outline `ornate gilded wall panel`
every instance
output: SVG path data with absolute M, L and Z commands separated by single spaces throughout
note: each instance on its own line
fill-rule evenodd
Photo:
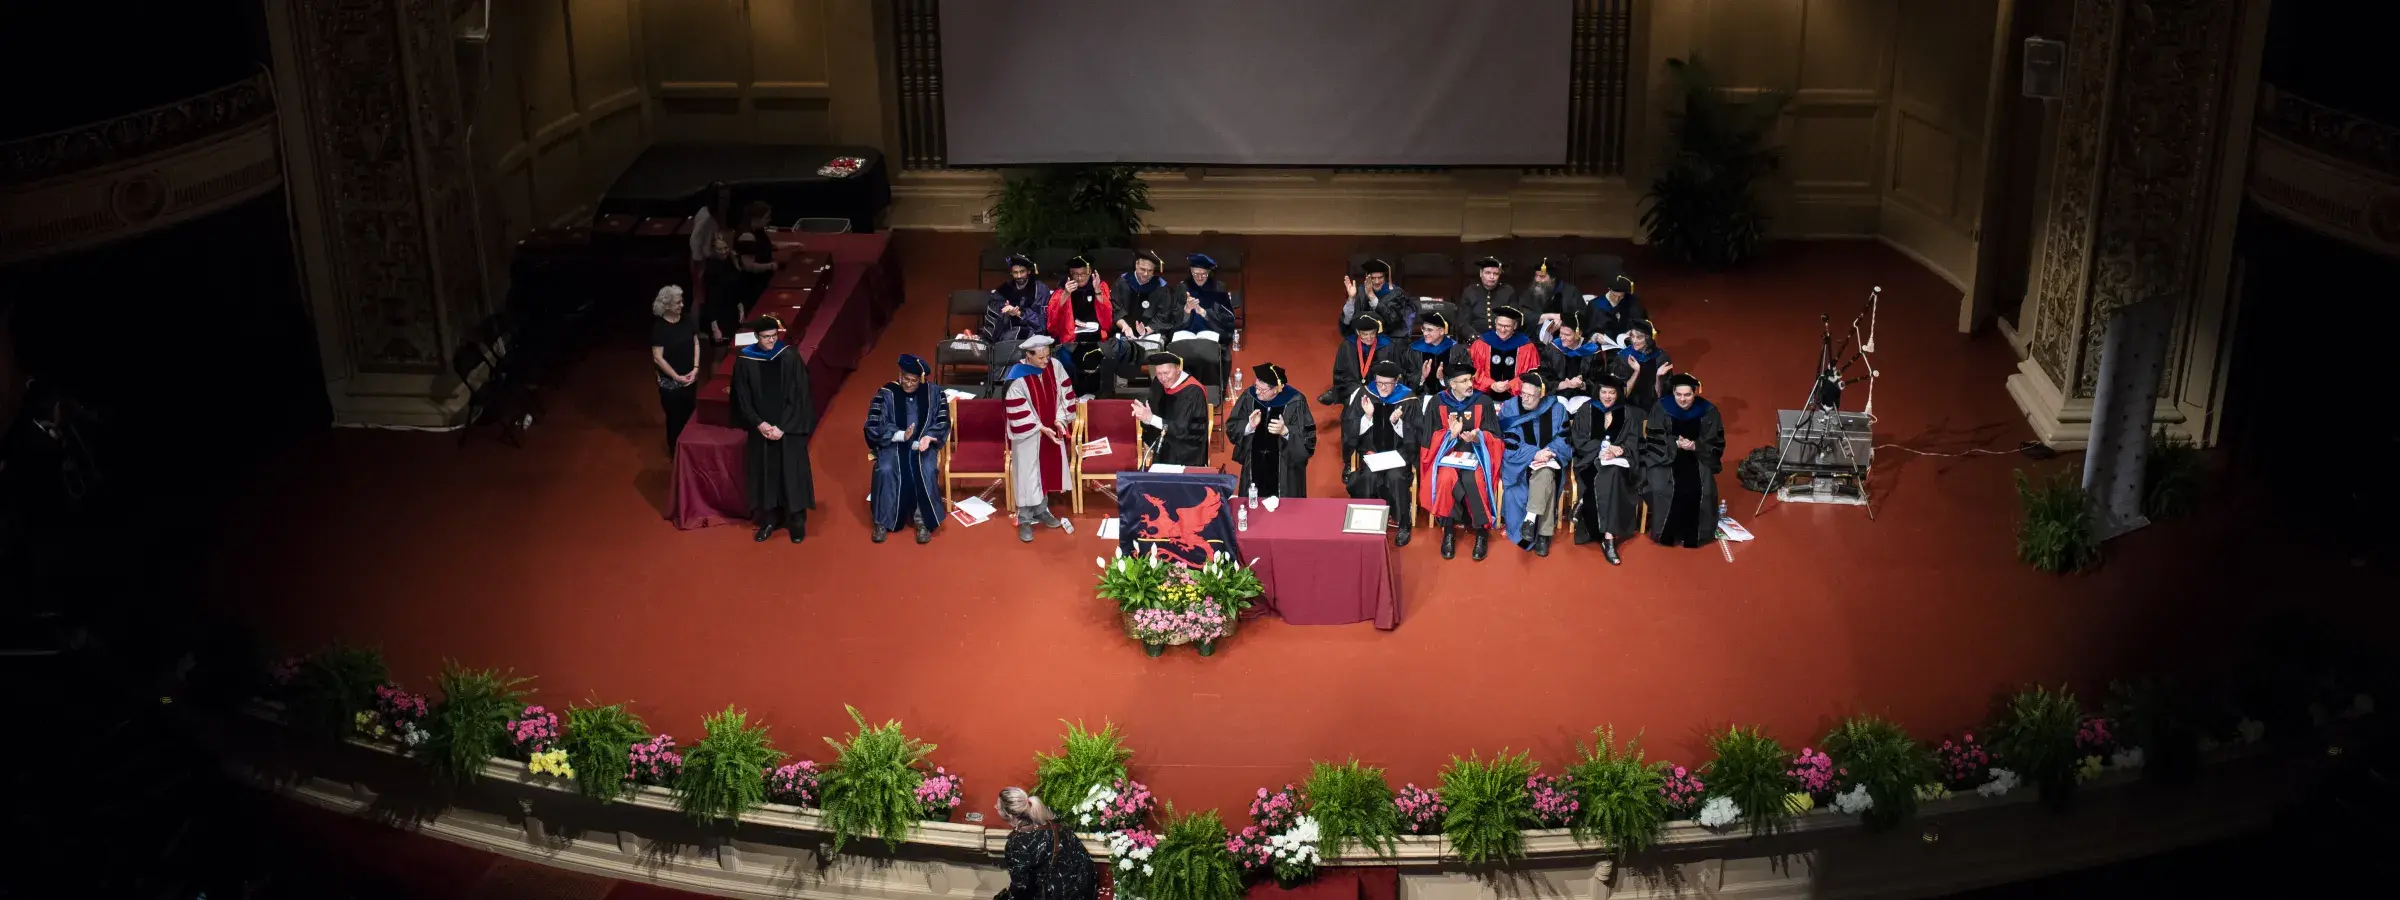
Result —
M 2082 345 L 2080 333 L 2092 255 L 2098 174 L 2103 157 L 2117 51 L 2117 29 L 2123 10 L 2121 0 L 2080 0 L 2074 13 L 2053 168 L 2047 225 L 2035 263 L 2030 356 L 2048 374 L 2053 384 L 2073 383 Z

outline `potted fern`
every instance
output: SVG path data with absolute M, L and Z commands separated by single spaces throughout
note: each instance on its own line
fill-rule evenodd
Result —
M 880 726 L 868 726 L 859 710 L 845 706 L 858 730 L 845 741 L 824 739 L 836 752 L 836 760 L 821 778 L 819 805 L 826 828 L 832 832 L 830 851 L 837 854 L 851 840 L 867 836 L 879 837 L 895 851 L 919 826 L 927 811 L 918 791 L 925 779 L 921 761 L 936 747 L 905 735 L 899 720 L 890 720 Z
M 1609 850 L 1613 864 L 1620 865 L 1631 855 L 1643 851 L 1657 841 L 1671 812 L 1665 794 L 1667 762 L 1645 760 L 1636 738 L 1619 747 L 1614 740 L 1613 728 L 1596 728 L 1592 745 L 1577 744 L 1580 761 L 1569 767 L 1568 774 L 1579 805 L 1569 827 L 1577 841 L 1599 842 Z M 1613 879 L 1616 868 L 1612 866 L 1609 877 Z
M 2056 472 L 2038 484 L 2030 480 L 2022 469 L 2015 473 L 2021 515 L 2016 534 L 2018 559 L 2044 572 L 2063 573 L 2081 570 L 2098 562 L 2099 546 L 2091 504 L 2075 469 Z
M 2066 808 L 2071 802 L 2082 757 L 2076 740 L 2083 723 L 2083 713 L 2074 695 L 2062 686 L 2056 691 L 2039 686 L 2020 692 L 2009 699 L 1991 746 L 2002 762 L 2036 787 L 2043 802 L 2054 810 Z
M 337 742 L 356 731 L 360 713 L 374 710 L 376 688 L 388 681 L 388 669 L 377 650 L 335 644 L 316 653 L 284 665 L 276 679 L 283 684 L 281 695 L 287 717 L 294 727 L 310 735 Z
M 1157 845 L 1140 874 L 1119 872 L 1120 892 L 1151 900 L 1239 900 L 1247 889 L 1240 864 L 1226 846 L 1231 836 L 1215 810 L 1177 816 L 1169 806 Z
M 1503 864 L 1525 854 L 1522 829 L 1536 825 L 1528 781 L 1539 769 L 1528 753 L 1509 754 L 1505 751 L 1488 762 L 1478 756 L 1455 757 L 1441 774 L 1440 798 L 1449 807 L 1443 822 L 1443 833 L 1460 860 L 1472 864 Z
M 490 760 L 511 750 L 509 723 L 525 708 L 522 686 L 530 680 L 491 670 L 471 670 L 449 661 L 436 682 L 442 698 L 431 707 L 425 726 L 427 737 L 419 754 L 437 782 L 455 788 L 474 782 Z
M 605 804 L 614 801 L 632 790 L 632 748 L 650 737 L 646 725 L 620 703 L 602 706 L 571 705 L 565 719 L 565 732 L 560 741 L 578 791 L 585 796 Z
M 704 719 L 705 736 L 682 757 L 673 792 L 679 809 L 700 824 L 721 823 L 730 825 L 743 814 L 767 802 L 769 787 L 766 774 L 785 755 L 770 745 L 766 726 L 748 724 L 747 713 L 731 706 Z
M 1873 715 L 1857 715 L 1842 721 L 1823 739 L 1822 748 L 1843 771 L 1844 785 L 1833 801 L 1837 810 L 1859 816 L 1868 830 L 1886 830 L 1916 812 L 1920 787 L 1935 780 L 1937 770 L 1932 753 L 1895 723 Z
M 1086 799 L 1095 787 L 1104 787 L 1129 777 L 1127 764 L 1133 754 L 1114 725 L 1106 721 L 1101 732 L 1090 732 L 1081 722 L 1065 723 L 1067 727 L 1058 755 L 1036 753 L 1036 781 L 1032 792 L 1053 810 L 1065 813 Z
M 1697 58 L 1666 61 L 1681 108 L 1667 114 L 1671 123 L 1664 164 L 1651 183 L 1640 220 L 1651 242 L 1671 258 L 1715 272 L 1731 268 L 1754 256 L 1763 245 L 1768 218 L 1757 195 L 1758 184 L 1779 169 L 1783 151 L 1767 142 L 1790 96 L 1781 91 L 1767 91 L 1736 99 Z
M 998 245 L 1012 253 L 1030 253 L 1047 247 L 1083 251 L 1106 247 L 1125 247 L 1142 228 L 1142 214 L 1151 210 L 1147 189 L 1134 165 L 1077 164 L 1032 167 L 1009 171 L 992 197 L 991 215 Z
M 1340 764 L 1316 761 L 1302 793 L 1318 826 L 1319 844 L 1327 854 L 1337 854 L 1350 842 L 1379 856 L 1389 856 L 1396 848 L 1402 825 L 1399 809 L 1383 769 L 1367 766 L 1354 758 Z
M 1710 739 L 1714 757 L 1705 769 L 1708 800 L 1704 802 L 1696 821 L 1705 827 L 1721 829 L 1742 821 L 1752 837 L 1782 832 L 1793 816 L 1806 808 L 1807 795 L 1799 793 L 1791 773 L 1792 755 L 1761 729 L 1734 726 Z

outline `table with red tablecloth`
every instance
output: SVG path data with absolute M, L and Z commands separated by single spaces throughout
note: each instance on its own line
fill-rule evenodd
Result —
M 1329 625 L 1373 621 L 1378 629 L 1395 629 L 1401 619 L 1399 566 L 1385 533 L 1349 533 L 1342 530 L 1348 506 L 1360 502 L 1342 498 L 1283 498 L 1274 512 L 1261 507 L 1249 513 L 1249 529 L 1238 537 L 1242 555 L 1255 559 L 1254 569 L 1265 591 L 1260 605 L 1293 625 Z
M 672 487 L 671 517 L 678 529 L 693 529 L 748 520 L 750 516 L 747 499 L 746 454 L 747 433 L 740 429 L 692 422 L 679 435 L 676 447 Z

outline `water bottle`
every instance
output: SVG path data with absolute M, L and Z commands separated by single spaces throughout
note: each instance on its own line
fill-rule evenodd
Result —
M 1245 506 L 1241 507 L 1237 507 L 1237 530 L 1241 532 L 1246 532 L 1248 528 L 1247 515 L 1248 507 Z
M 1242 329 L 1235 329 L 1233 333 L 1232 350 L 1237 351 L 1242 350 Z
M 1729 508 L 1726 502 L 1721 498 L 1718 509 L 1718 513 L 1721 520 L 1727 517 L 1729 513 Z
M 1243 374 L 1241 371 L 1237 370 L 1232 373 L 1231 380 L 1231 384 L 1232 392 L 1238 394 L 1242 388 Z
M 1249 488 L 1247 492 L 1247 498 L 1246 509 L 1255 509 L 1259 507 L 1260 503 L 1260 497 L 1257 486 L 1254 482 Z

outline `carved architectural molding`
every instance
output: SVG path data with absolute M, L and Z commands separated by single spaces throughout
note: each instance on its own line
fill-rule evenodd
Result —
M 2270 88 L 2262 91 L 2258 130 L 2246 191 L 2248 199 L 2259 209 L 2304 228 L 2378 254 L 2400 257 L 2400 130 Z
M 263 74 L 195 97 L 96 123 L 0 144 L 0 265 L 105 244 L 196 220 L 270 192 L 282 182 L 273 99 Z

